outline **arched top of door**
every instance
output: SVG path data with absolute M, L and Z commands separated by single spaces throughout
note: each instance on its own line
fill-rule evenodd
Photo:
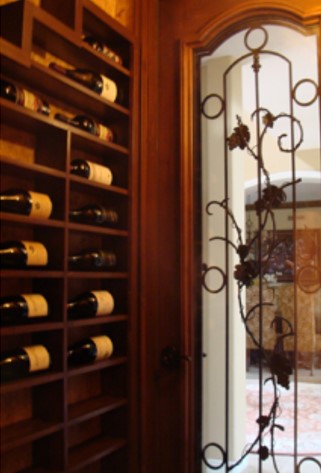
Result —
M 294 28 L 305 34 L 312 33 L 320 26 L 321 16 L 321 7 L 314 8 L 309 10 L 300 9 L 292 5 L 281 5 L 280 2 L 270 2 L 260 6 L 248 3 L 244 3 L 234 6 L 218 16 L 214 17 L 195 34 L 191 38 L 187 38 L 182 44 L 201 54 L 209 54 L 220 44 L 230 36 L 238 32 L 246 27 L 254 27 L 263 24 L 273 24 L 286 26 Z
M 221 44 L 232 35 L 244 29 L 266 24 L 272 24 L 281 25 L 293 28 L 305 34 L 312 34 L 321 30 L 321 5 L 310 9 L 299 9 L 292 5 L 282 5 L 278 2 L 270 2 L 261 6 L 248 3 L 236 5 L 210 20 L 197 32 L 181 41 L 180 60 L 180 106 L 180 112 L 181 122 L 180 126 L 181 160 L 181 212 L 183 224 L 182 228 L 183 240 L 188 238 L 187 244 L 189 248 L 190 241 L 188 237 L 191 231 L 190 210 L 193 206 L 193 197 L 194 175 L 193 163 L 195 154 L 199 151 L 198 135 L 199 131 L 199 104 L 198 100 L 200 69 L 200 58 L 211 53 Z M 321 60 L 318 69 L 321 83 Z M 183 267 L 189 263 L 183 259 Z M 321 33 L 318 38 L 321 40 Z

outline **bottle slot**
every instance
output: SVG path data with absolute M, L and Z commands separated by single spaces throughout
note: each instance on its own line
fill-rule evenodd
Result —
M 105 457 L 123 448 L 127 443 L 127 434 L 126 427 L 127 409 L 123 407 L 108 412 L 99 416 L 93 417 L 79 424 L 72 425 L 68 430 L 68 435 L 70 440 L 69 463 L 71 470 L 82 467 L 89 464 L 95 460 Z
M 1 452 L 7 451 L 12 449 L 29 443 L 37 439 L 52 433 L 61 429 L 63 418 L 63 398 L 62 381 L 40 385 L 33 388 L 27 388 L 13 392 L 3 394 L 1 399 L 4 415 L 1 436 Z M 52 408 L 47 408 L 50 401 Z M 19 411 L 15 408 L 19 404 Z
M 44 232 L 42 225 L 33 226 L 24 224 L 23 222 L 15 222 L 7 221 L 6 224 L 1 226 L 1 238 L 0 242 L 1 254 L 1 269 L 21 269 L 32 270 L 36 268 L 40 271 L 58 270 L 63 269 L 64 265 L 63 243 L 64 239 L 63 229 L 52 227 L 49 232 Z
M 52 126 L 47 122 L 47 118 L 42 118 L 41 114 L 35 114 L 24 110 L 20 111 L 17 107 L 2 99 L 1 130 L 1 155 L 13 160 L 18 164 L 35 164 L 46 167 L 54 170 L 65 171 L 66 142 L 67 136 L 65 131 Z
M 124 271 L 128 268 L 127 259 L 127 239 L 112 235 L 106 235 L 97 233 L 81 232 L 71 231 L 69 237 L 69 249 L 68 256 L 71 270 L 104 271 Z
M 79 175 L 88 179 L 92 177 L 92 181 L 98 183 L 96 184 L 105 183 L 106 187 L 110 186 L 128 189 L 129 184 L 127 171 L 128 165 L 127 160 L 122 160 L 113 157 L 106 153 L 102 154 L 98 153 L 93 154 L 93 152 L 90 153 L 80 148 L 81 149 L 73 149 L 70 166 L 70 170 Z M 100 180 L 96 178 L 94 181 L 95 174 L 98 178 L 101 173 L 97 174 L 101 170 L 101 166 L 108 169 L 111 175 L 109 180 Z M 97 164 L 97 173 L 95 173 L 95 164 Z M 78 164 L 78 168 L 73 166 Z M 90 166 L 94 168 L 91 171 Z M 90 177 L 90 170 L 92 174 Z
M 27 473 L 43 473 L 48 471 L 48 465 L 50 465 L 50 471 L 54 473 L 60 473 L 64 471 L 63 451 L 62 447 L 63 441 L 63 434 L 62 430 L 40 438 L 31 442 L 24 444 L 22 449 L 21 445 L 5 452 L 1 455 L 1 472 L 4 473 L 20 472 Z
M 54 324 L 63 321 L 64 310 L 63 303 L 63 283 L 61 279 L 57 279 L 39 278 L 35 279 L 27 278 L 4 278 L 1 282 L 0 310 L 1 326 L 6 326 L 6 331 L 9 332 L 11 326 L 16 332 L 21 325 L 21 331 L 25 330 L 30 326 L 41 331 L 41 327 Z
M 106 291 L 111 294 L 114 302 L 114 306 L 112 312 L 108 316 L 108 320 L 112 320 L 115 316 L 126 315 L 128 312 L 128 280 L 97 280 L 99 281 L 84 278 L 81 280 L 71 278 L 68 282 L 68 300 L 76 299 L 81 294 L 87 293 L 93 290 L 100 291 Z
M 62 368 L 62 342 L 61 331 L 57 331 L 12 334 L 11 336 L 3 337 L 1 349 L 1 378 L 4 383 L 17 381 L 59 372 Z M 60 352 L 57 351 L 60 346 Z
M 8 166 L 3 161 L 1 176 L 0 211 L 8 213 L 12 215 L 17 215 L 42 220 L 45 224 L 50 220 L 64 220 L 65 194 L 65 182 L 51 175 L 50 176 L 39 174 L 27 169 L 22 173 L 20 168 L 16 166 Z

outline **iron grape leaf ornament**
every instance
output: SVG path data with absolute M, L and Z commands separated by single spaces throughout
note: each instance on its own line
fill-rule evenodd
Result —
M 260 427 L 260 431 L 262 431 L 267 427 L 269 426 L 270 421 L 270 417 L 265 415 L 261 415 L 256 421 Z
M 286 195 L 282 187 L 279 187 L 274 185 L 270 185 L 264 189 L 262 193 L 262 198 L 256 201 L 254 205 L 256 210 L 256 213 L 259 214 L 265 210 L 272 208 L 276 208 L 280 207 L 282 203 L 286 201 Z
M 249 246 L 244 244 L 240 244 L 237 249 L 237 253 L 239 256 L 242 262 L 245 261 L 246 258 L 249 254 L 250 250 Z
M 258 451 L 260 459 L 264 461 L 265 460 L 269 457 L 269 450 L 267 446 L 263 445 L 259 448 L 259 451 Z
M 264 125 L 269 128 L 273 128 L 274 122 L 276 118 L 272 113 L 268 111 L 265 115 L 264 115 L 262 120 Z
M 290 362 L 285 355 L 278 353 L 273 353 L 271 357 L 270 363 L 270 367 L 271 373 L 277 377 L 277 382 L 286 389 L 288 390 L 290 386 L 290 376 L 293 372 Z
M 253 284 L 253 280 L 258 276 L 259 272 L 258 264 L 256 261 L 252 260 L 246 260 L 248 261 L 243 261 L 235 266 L 234 274 L 234 278 L 241 283 L 247 287 L 251 286 Z
M 246 125 L 242 124 L 239 118 L 238 116 L 238 118 L 239 126 L 235 127 L 233 133 L 227 139 L 228 146 L 230 150 L 232 150 L 238 147 L 242 150 L 246 148 L 250 140 L 250 133 L 249 129 Z

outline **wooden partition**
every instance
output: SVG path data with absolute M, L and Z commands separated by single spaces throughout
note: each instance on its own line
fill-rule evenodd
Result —
M 48 370 L 30 373 L 25 377 L 1 383 L 1 472 L 8 473 L 27 471 L 86 472 L 136 472 L 137 380 L 137 253 L 137 140 L 133 135 L 137 106 L 135 77 L 137 65 L 135 41 L 131 33 L 89 0 L 67 2 L 69 7 L 62 10 L 59 2 L 44 2 L 40 8 L 27 1 L 17 1 L 1 7 L 1 80 L 28 91 L 49 104 L 50 115 L 40 113 L 28 104 L 1 97 L 1 192 L 14 188 L 48 194 L 54 207 L 49 220 L 1 211 L 1 243 L 9 240 L 38 241 L 45 245 L 48 253 L 48 263 L 45 267 L 1 268 L 1 297 L 21 294 L 36 293 L 44 296 L 49 306 L 49 317 L 1 326 L 1 353 L 32 345 L 44 345 L 50 354 L 51 364 Z M 123 96 L 122 103 L 107 100 L 94 91 L 49 68 L 49 61 L 54 61 L 66 67 L 88 69 L 104 75 L 116 83 Z M 68 319 L 67 302 L 82 293 L 102 290 L 111 292 L 115 302 L 113 313 L 92 318 Z M 68 347 L 81 340 L 103 334 L 109 336 L 114 346 L 113 355 L 108 359 L 74 367 L 67 363 Z M 69 256 L 88 248 L 104 249 L 116 253 L 117 265 L 111 270 L 73 270 L 68 263 Z M 92 204 L 114 209 L 120 217 L 117 225 L 111 227 L 70 221 L 70 210 Z M 73 159 L 86 160 L 111 169 L 113 176 L 112 185 L 107 185 L 70 173 Z M 55 113 L 63 113 L 70 117 L 85 115 L 113 130 L 115 138 L 112 142 L 56 119 Z M 81 40 L 83 33 L 95 35 L 122 59 L 121 65 Z

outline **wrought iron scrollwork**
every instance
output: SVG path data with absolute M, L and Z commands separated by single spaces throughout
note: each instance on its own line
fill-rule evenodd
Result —
M 295 179 L 280 186 L 271 183 L 270 174 L 263 158 L 263 141 L 269 129 L 273 128 L 276 122 L 287 120 L 292 131 L 289 145 L 285 145 L 287 133 L 281 133 L 277 139 L 278 148 L 281 152 L 294 154 L 303 142 L 304 134 L 301 122 L 291 113 L 280 113 L 274 116 L 268 108 L 259 107 L 251 114 L 251 119 L 260 121 L 260 130 L 255 143 L 252 147 L 250 130 L 239 115 L 236 116 L 236 125 L 224 143 L 230 152 L 236 149 L 244 150 L 257 162 L 258 174 L 263 176 L 265 186 L 259 193 L 254 206 L 258 219 L 258 229 L 248 238 L 244 239 L 242 229 L 238 224 L 226 198 L 221 201 L 213 200 L 206 205 L 206 215 L 211 216 L 215 215 L 215 209 L 222 209 L 236 233 L 235 241 L 224 236 L 216 235 L 208 239 L 210 242 L 221 241 L 234 251 L 238 259 L 233 275 L 237 285 L 239 312 L 246 331 L 269 370 L 270 375 L 264 382 L 264 386 L 268 383 L 272 384 L 273 398 L 269 410 L 257 418 L 257 434 L 252 443 L 246 446 L 242 455 L 237 461 L 229 466 L 226 450 L 214 441 L 205 445 L 202 451 L 202 460 L 210 470 L 220 470 L 224 465 L 227 471 L 231 471 L 239 465 L 249 453 L 255 451 L 262 461 L 271 458 L 276 472 L 279 473 L 275 452 L 275 442 L 277 430 L 284 430 L 281 418 L 281 396 L 279 387 L 289 389 L 292 365 L 282 349 L 283 343 L 288 337 L 295 337 L 294 329 L 290 321 L 281 316 L 275 317 L 271 325 L 281 322 L 286 331 L 279 335 L 272 352 L 265 349 L 262 339 L 258 339 L 251 329 L 249 322 L 255 317 L 262 317 L 263 308 L 274 303 L 261 300 L 246 311 L 243 304 L 242 291 L 253 285 L 254 281 L 263 277 L 272 254 L 280 243 L 276 237 L 276 227 L 275 210 L 281 207 L 287 200 L 285 189 L 288 185 L 294 188 L 301 180 Z M 203 264 L 202 273 L 203 288 L 212 295 L 225 289 L 228 281 L 225 271 L 216 265 Z M 315 102 L 318 96 L 318 88 L 314 81 L 304 78 L 294 86 L 291 96 L 298 105 L 307 106 Z M 225 98 L 213 92 L 205 97 L 201 106 L 201 113 L 206 119 L 213 120 L 225 113 Z M 260 67 L 260 56 L 268 41 L 268 32 L 263 28 L 257 28 L 263 32 L 263 41 L 258 47 L 250 47 L 251 28 L 246 32 L 244 43 L 249 52 L 245 57 L 253 56 L 253 71 L 258 74 Z M 321 275 L 320 268 L 312 267 L 313 278 L 316 282 L 313 287 L 305 287 L 303 273 L 310 270 L 303 266 L 298 272 L 296 282 L 303 291 L 312 292 L 319 289 L 321 285 Z M 304 102 L 299 100 L 297 96 L 298 88 L 305 83 L 313 84 L 315 92 L 310 100 Z M 213 466 L 208 459 L 210 449 L 216 449 L 221 458 L 221 463 Z M 211 99 L 216 99 L 220 105 L 218 112 L 211 114 L 206 111 L 206 106 Z M 215 271 L 222 281 L 215 287 L 211 287 L 207 281 L 207 277 Z M 269 233 L 269 239 L 263 243 L 263 237 L 268 221 L 272 229 Z M 312 461 L 319 463 L 316 459 L 308 457 L 301 460 L 297 467 L 298 473 L 304 462 Z M 259 241 L 260 247 L 259 253 L 254 249 Z M 299 130 L 294 141 L 294 128 Z M 269 435 L 269 442 L 265 441 Z

